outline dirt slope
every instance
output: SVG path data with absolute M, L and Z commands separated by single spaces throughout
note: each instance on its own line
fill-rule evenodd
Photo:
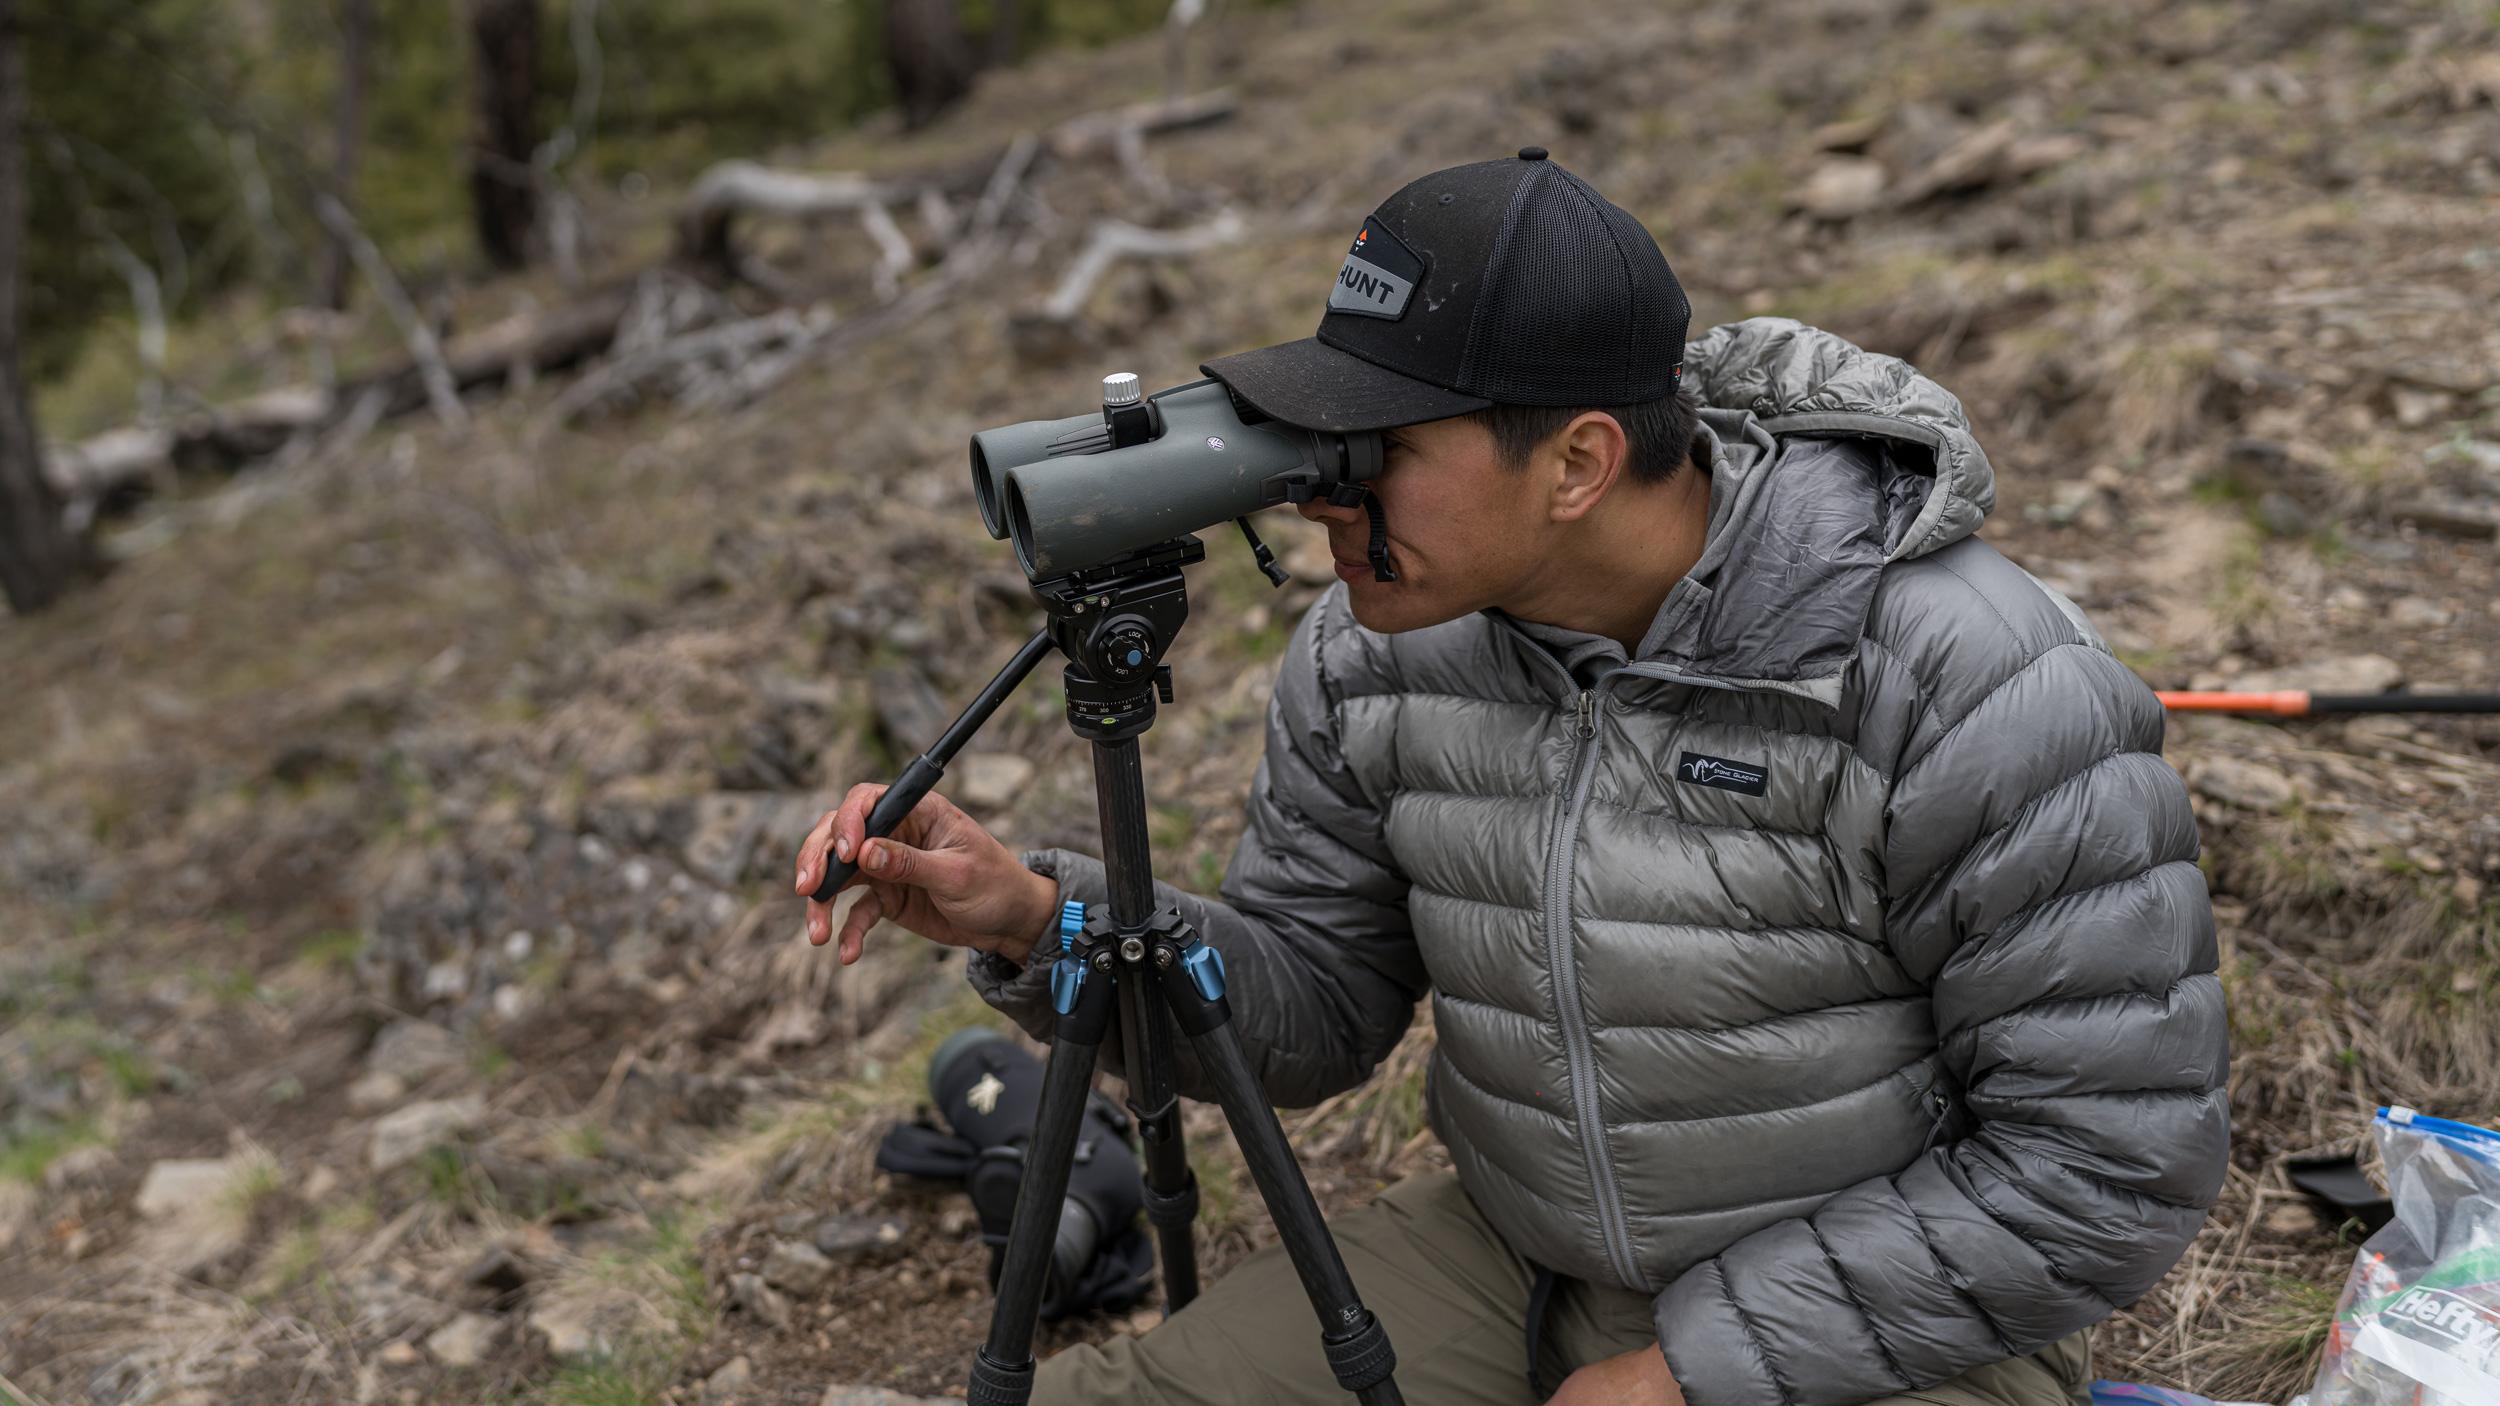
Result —
M 1912 359 L 1962 396 L 2000 475 L 1988 539 L 2075 599 L 2156 686 L 2491 687 L 2500 668 L 2500 196 L 2500 61 L 2487 8 L 2437 3 L 1775 4 L 1393 5 L 1230 14 L 1197 61 L 1243 100 L 1237 120 L 1154 140 L 1157 193 L 1104 159 L 1047 166 L 1015 213 L 1016 249 L 973 294 L 799 375 L 746 409 L 550 421 L 550 383 L 483 400 L 463 442 L 414 422 L 166 504 L 121 540 L 131 558 L 107 585 L 36 621 L 0 624 L 0 1146 L 0 1372 L 42 1401 L 820 1401 L 829 1383 L 955 1391 L 987 1316 L 981 1250 L 957 1201 L 886 1183 L 868 1159 L 946 1029 L 985 1016 L 950 957 L 889 928 L 849 971 L 803 945 L 781 879 L 794 838 L 838 786 L 891 774 L 1034 627 L 1011 557 L 978 529 L 960 451 L 970 428 L 1082 408 L 1105 370 L 1171 385 L 1215 352 L 1308 333 L 1345 229 L 1409 175 L 1538 143 L 1650 224 L 1695 299 L 1697 326 L 1777 311 Z M 2233 998 L 2235 1161 L 2224 1203 L 2181 1268 L 2099 1334 L 2103 1373 L 2279 1401 L 2303 1384 L 2350 1247 L 2286 1188 L 2283 1155 L 2354 1144 L 2375 1102 L 2500 1117 L 2500 723 L 2409 717 L 2289 724 L 2179 717 L 2167 749 L 2196 792 Z M 1271 593 L 1233 540 L 1210 537 L 1171 709 L 1148 743 L 1159 872 L 1210 889 L 1235 841 L 1275 650 L 1326 568 Z M 980 156 L 1027 127 L 1156 91 L 1156 38 L 993 76 L 963 111 L 913 139 L 860 131 L 789 156 L 826 169 L 915 170 Z M 992 723 L 954 793 L 1014 843 L 1096 844 L 1090 771 L 1041 678 Z M 1439 1158 L 1417 1110 L 1424 1029 L 1360 1092 L 1288 1123 L 1330 1207 Z M 1178 263 L 1120 270 L 1057 352 L 1011 335 L 1010 313 L 1048 292 L 1096 214 L 1178 226 L 1229 203 L 1257 220 L 1245 241 Z M 757 251 L 848 318 L 874 308 L 873 247 L 830 227 L 760 235 Z M 1194 1113 L 1212 1271 L 1269 1237 L 1218 1123 Z M 656 200 L 616 209 L 618 258 L 661 242 Z M 1153 1319 L 1051 1328 L 1046 1347 Z M 517 292 L 487 287 L 463 317 L 489 321 Z M 1265 530 L 1282 551 L 1312 539 L 1283 516 Z

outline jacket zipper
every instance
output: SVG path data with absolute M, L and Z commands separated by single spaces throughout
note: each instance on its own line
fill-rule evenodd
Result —
M 1598 750 L 1595 721 L 1598 690 L 1608 675 L 1577 695 L 1570 787 L 1548 860 L 1545 923 L 1550 973 L 1570 1067 L 1575 1119 L 1609 1254 L 1617 1274 L 1627 1287 L 1641 1284 L 1613 1174 L 1597 1098 L 1593 1052 L 1579 1001 L 1576 966 L 1571 953 L 1570 884 L 1579 817 L 1590 786 Z

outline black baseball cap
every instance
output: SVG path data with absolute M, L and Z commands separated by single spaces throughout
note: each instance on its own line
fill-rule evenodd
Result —
M 1680 384 L 1690 304 L 1653 237 L 1641 223 L 1532 145 L 1511 158 L 1456 166 L 1426 175 L 1399 189 L 1364 221 L 1338 273 L 1316 336 L 1216 358 L 1200 368 L 1258 411 L 1286 424 L 1337 432 L 1383 429 L 1453 416 L 1500 403 L 1558 406 L 1615 406 L 1663 398 Z

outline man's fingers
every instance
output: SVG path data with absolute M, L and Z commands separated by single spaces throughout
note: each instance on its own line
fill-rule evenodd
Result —
M 952 853 L 919 849 L 886 837 L 867 842 L 863 851 L 860 867 L 881 882 L 942 889 L 959 878 L 960 856 Z
M 838 811 L 827 811 L 807 834 L 800 847 L 794 884 L 796 891 L 804 895 L 812 893 L 816 879 L 822 868 L 826 844 L 831 836 L 839 815 Z
M 855 964 L 861 956 L 865 935 L 882 914 L 882 904 L 874 887 L 863 891 L 845 920 L 837 953 L 841 965 Z
M 806 904 L 805 931 L 811 945 L 821 946 L 830 940 L 832 934 L 830 905 L 811 900 Z

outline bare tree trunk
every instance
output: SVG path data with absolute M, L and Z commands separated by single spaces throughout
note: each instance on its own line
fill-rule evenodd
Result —
M 342 45 L 333 174 L 336 196 L 352 213 L 357 207 L 355 188 L 362 133 L 362 103 L 368 75 L 372 0 L 341 0 Z M 340 311 L 347 307 L 354 255 L 344 240 L 334 235 L 328 246 L 323 290 L 326 306 Z
M 471 0 L 470 17 L 474 63 L 476 128 L 471 149 L 471 189 L 481 249 L 497 268 L 522 268 L 530 259 L 536 213 L 534 155 L 538 142 L 534 117 L 539 16 L 538 0 Z
M 994 0 L 986 63 L 986 67 L 1003 67 L 1015 64 L 1020 49 L 1023 12 L 1022 0 Z
M 0 0 L 0 585 L 13 609 L 23 615 L 51 603 L 100 564 L 86 538 L 67 529 L 59 502 L 43 474 L 40 443 L 21 370 L 18 311 L 26 211 L 24 130 L 26 125 L 27 93 L 17 0 Z
M 980 63 L 960 24 L 953 0 L 884 0 L 886 61 L 903 111 L 905 130 L 917 130 L 968 93 Z

